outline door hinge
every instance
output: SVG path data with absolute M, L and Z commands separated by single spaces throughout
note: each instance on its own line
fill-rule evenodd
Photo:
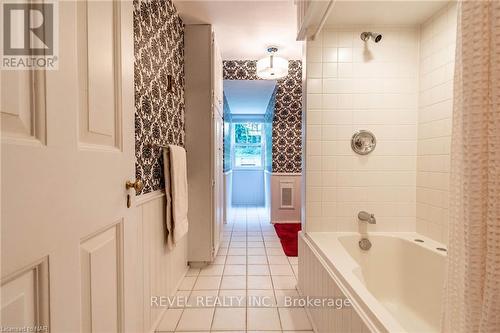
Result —
M 212 180 L 212 187 L 216 186 L 215 185 L 215 180 Z

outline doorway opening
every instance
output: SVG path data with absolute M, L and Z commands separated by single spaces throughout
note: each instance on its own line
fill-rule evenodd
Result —
M 268 216 L 270 208 L 270 184 L 272 169 L 272 122 L 274 114 L 276 81 L 250 80 L 224 80 L 224 168 L 226 187 L 226 209 L 230 210 L 236 207 L 247 206 L 260 207 Z

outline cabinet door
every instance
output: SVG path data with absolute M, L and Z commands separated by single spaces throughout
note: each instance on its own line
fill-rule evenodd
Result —
M 212 33 L 212 86 L 213 92 L 212 96 L 213 118 L 213 172 L 213 193 L 212 197 L 213 203 L 213 242 L 214 256 L 217 252 L 222 237 L 223 210 L 224 204 L 223 160 L 223 74 L 222 57 L 213 32 Z
M 213 72 L 212 74 L 213 82 L 214 104 L 216 105 L 221 116 L 223 115 L 223 107 L 222 109 L 223 101 L 223 65 L 221 53 L 215 38 L 214 34 L 212 32 L 212 55 L 213 61 L 212 68 Z
M 218 142 L 219 146 L 218 153 L 219 153 L 218 160 L 218 164 L 217 173 L 219 181 L 218 181 L 220 185 L 220 189 L 218 193 L 218 205 L 217 205 L 219 213 L 219 218 L 218 222 L 219 226 L 219 233 L 221 240 L 223 236 L 224 206 L 224 202 L 225 190 L 224 179 L 223 160 L 223 156 L 224 152 L 223 148 L 224 128 L 224 123 L 222 115 L 219 119 L 219 131 Z
M 214 130 L 213 153 L 214 160 L 213 161 L 213 168 L 214 172 L 213 177 L 214 182 L 213 191 L 213 239 L 214 255 L 216 254 L 221 240 L 223 216 L 223 195 L 224 191 L 223 176 L 223 119 L 220 115 L 218 110 L 214 110 L 214 124 L 213 122 Z

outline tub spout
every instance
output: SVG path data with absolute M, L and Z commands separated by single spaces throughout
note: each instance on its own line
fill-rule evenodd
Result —
M 370 224 L 376 224 L 376 219 L 374 215 L 365 211 L 360 211 L 358 214 L 358 219 L 361 221 L 366 222 Z

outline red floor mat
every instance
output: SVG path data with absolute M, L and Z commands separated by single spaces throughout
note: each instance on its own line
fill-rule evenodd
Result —
M 275 223 L 274 226 L 277 234 L 281 241 L 282 247 L 284 251 L 287 256 L 294 257 L 298 256 L 298 233 L 301 229 L 301 223 Z

